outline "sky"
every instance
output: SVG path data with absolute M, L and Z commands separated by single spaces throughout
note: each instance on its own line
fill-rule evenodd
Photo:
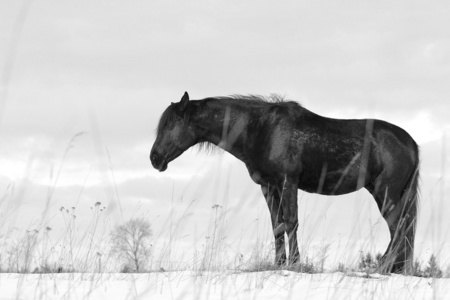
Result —
M 321 115 L 337 118 L 379 118 L 406 129 L 421 147 L 421 209 L 416 244 L 422 257 L 448 248 L 450 222 L 445 218 L 450 212 L 447 198 L 450 194 L 449 173 L 450 99 L 450 4 L 445 1 L 186 1 L 106 1 L 8 0 L 0 2 L 0 64 L 1 68 L 0 121 L 0 236 L 6 241 L 22 230 L 50 227 L 55 240 L 64 236 L 67 216 L 61 208 L 75 208 L 78 227 L 90 226 L 96 201 L 102 203 L 102 219 L 107 229 L 132 217 L 146 217 L 152 222 L 155 239 L 167 239 L 168 232 L 175 229 L 181 247 L 200 247 L 211 233 L 218 212 L 222 223 L 221 236 L 229 247 L 254 244 L 256 235 L 267 242 L 271 239 L 269 214 L 259 188 L 251 180 L 243 164 L 227 153 L 208 155 L 190 149 L 171 164 L 166 172 L 160 173 L 152 168 L 148 158 L 159 117 L 170 102 L 178 101 L 186 90 L 193 99 L 234 94 L 280 94 Z M 324 197 L 299 191 L 300 238 L 301 248 L 328 243 L 345 252 L 351 248 L 383 252 L 388 243 L 388 230 L 366 190 L 339 197 Z

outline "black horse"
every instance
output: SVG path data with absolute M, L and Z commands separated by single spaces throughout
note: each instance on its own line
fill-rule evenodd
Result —
M 299 259 L 297 236 L 298 220 L 297 189 L 325 195 L 341 195 L 365 188 L 372 194 L 382 215 L 388 224 L 391 240 L 382 259 L 381 272 L 407 273 L 411 271 L 418 204 L 419 150 L 417 144 L 406 131 L 385 121 L 370 119 L 341 120 L 323 117 L 310 111 L 293 101 L 285 101 L 277 97 L 242 96 L 218 97 L 190 101 L 186 92 L 180 102 L 171 104 L 161 116 L 157 130 L 157 137 L 150 154 L 152 165 L 160 171 L 166 170 L 168 164 L 190 147 L 200 143 L 200 146 L 218 146 L 244 162 L 253 181 L 260 185 L 270 210 L 276 251 L 275 264 L 284 265 L 287 258 L 284 240 L 286 232 L 289 243 L 289 264 L 295 264 Z

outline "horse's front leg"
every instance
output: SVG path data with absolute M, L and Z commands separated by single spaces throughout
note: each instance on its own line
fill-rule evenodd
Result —
M 298 246 L 297 236 L 298 222 L 298 208 L 297 197 L 298 185 L 297 180 L 292 178 L 290 179 L 286 177 L 281 186 L 279 191 L 280 195 L 280 199 L 283 212 L 283 218 L 285 226 L 285 230 L 287 234 L 289 242 L 289 264 L 293 264 L 299 261 L 300 256 Z
M 283 212 L 280 201 L 280 197 L 277 188 L 272 185 L 268 184 L 266 185 L 261 185 L 261 188 L 267 203 L 270 212 L 273 232 L 275 243 L 275 265 L 281 266 L 285 264 L 286 260 L 286 253 L 284 236 L 285 230 L 285 226 L 283 220 Z

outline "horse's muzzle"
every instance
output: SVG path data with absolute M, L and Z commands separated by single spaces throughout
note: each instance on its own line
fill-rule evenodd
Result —
M 157 151 L 152 151 L 150 154 L 150 160 L 154 168 L 160 171 L 161 172 L 165 171 L 167 168 L 168 163 L 164 157 L 156 152 Z

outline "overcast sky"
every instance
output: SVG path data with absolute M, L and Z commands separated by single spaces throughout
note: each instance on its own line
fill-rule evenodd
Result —
M 172 218 L 182 219 L 179 235 L 196 246 L 210 233 L 214 204 L 220 204 L 226 220 L 224 232 L 231 246 L 239 240 L 252 240 L 257 233 L 270 239 L 268 211 L 258 186 L 251 181 L 243 164 L 227 154 L 205 155 L 189 150 L 170 165 L 164 174 L 151 168 L 148 155 L 155 138 L 154 129 L 164 108 L 188 91 L 192 99 L 240 93 L 265 95 L 279 93 L 322 115 L 339 118 L 377 118 L 386 120 L 406 129 L 421 147 L 422 206 L 416 244 L 424 255 L 446 247 L 450 222 L 445 218 L 450 214 L 448 177 L 442 177 L 450 168 L 448 151 L 450 122 L 450 4 L 446 1 L 142 1 L 91 0 L 63 1 L 58 0 L 26 1 L 0 1 L 1 122 L 0 127 L 0 193 L 5 195 L 0 204 L 2 235 L 12 228 L 33 228 L 52 227 L 55 236 L 64 231 L 60 207 L 76 207 L 80 225 L 93 219 L 90 209 L 98 200 L 106 207 L 105 214 L 110 226 L 131 217 L 145 216 L 151 219 L 156 237 L 163 237 Z M 357 242 L 373 234 L 374 245 L 357 244 L 369 250 L 383 251 L 387 245 L 387 228 L 369 194 L 362 191 L 346 196 L 330 198 L 299 192 L 300 240 L 303 245 L 331 240 L 337 248 L 340 240 Z M 179 216 L 187 208 L 187 217 Z

